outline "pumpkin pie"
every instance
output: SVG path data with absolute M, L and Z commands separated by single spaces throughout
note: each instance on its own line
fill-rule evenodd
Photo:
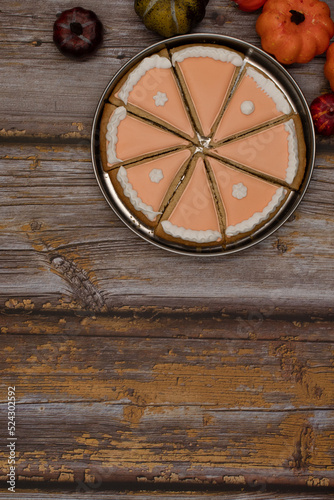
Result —
M 226 248 L 261 231 L 288 202 L 291 194 L 299 189 L 304 176 L 306 161 L 305 145 L 301 120 L 288 97 L 271 76 L 245 59 L 243 54 L 224 46 L 212 44 L 189 44 L 169 50 L 165 49 L 140 60 L 114 87 L 104 107 L 100 125 L 100 148 L 102 165 L 122 203 L 140 223 L 151 229 L 157 240 L 185 248 Z

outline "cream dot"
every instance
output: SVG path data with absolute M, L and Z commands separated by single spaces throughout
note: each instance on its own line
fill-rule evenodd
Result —
M 243 101 L 240 107 L 242 113 L 246 115 L 250 115 L 254 111 L 255 107 L 254 103 L 251 101 Z

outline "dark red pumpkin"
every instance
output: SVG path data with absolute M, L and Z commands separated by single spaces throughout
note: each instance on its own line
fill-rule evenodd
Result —
M 327 136 L 334 134 L 334 93 L 328 93 L 315 98 L 311 104 L 310 108 L 314 124 L 317 133 Z
M 102 42 L 103 36 L 103 27 L 101 22 L 93 11 L 84 9 L 80 7 L 76 7 L 62 12 L 55 22 L 53 30 L 53 40 L 60 52 L 69 57 L 76 58 L 83 58 L 95 52 Z

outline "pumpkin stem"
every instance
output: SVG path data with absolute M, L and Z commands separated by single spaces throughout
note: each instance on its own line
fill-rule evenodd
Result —
M 70 29 L 72 33 L 78 35 L 78 36 L 82 35 L 83 31 L 82 25 L 80 23 L 76 22 L 71 22 L 70 25 Z
M 301 24 L 305 19 L 305 15 L 302 13 L 295 10 L 291 10 L 289 11 L 291 14 L 291 22 L 293 22 L 297 25 Z

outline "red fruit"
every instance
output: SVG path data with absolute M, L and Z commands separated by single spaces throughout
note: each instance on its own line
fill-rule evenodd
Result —
M 263 6 L 266 1 L 267 0 L 234 0 L 237 4 L 240 10 L 244 11 L 245 12 L 251 12 L 257 10 L 261 7 Z
M 312 101 L 310 108 L 315 128 L 317 132 L 323 135 L 328 136 L 334 134 L 334 93 L 327 93 L 316 98 Z
M 91 54 L 98 48 L 102 41 L 103 37 L 103 26 L 101 22 L 93 11 L 84 9 L 80 7 L 76 7 L 62 12 L 55 22 L 53 30 L 53 40 L 60 52 L 67 56 L 77 58 L 82 58 Z

